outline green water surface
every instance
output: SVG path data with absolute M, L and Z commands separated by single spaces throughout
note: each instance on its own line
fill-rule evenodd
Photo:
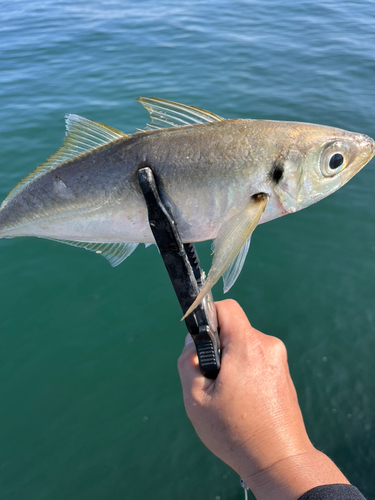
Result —
M 156 248 L 140 248 L 115 270 L 96 254 L 44 240 L 22 238 L 0 241 L 0 498 L 8 500 L 164 499 L 231 500 L 244 498 L 235 473 L 202 446 L 185 415 L 176 365 L 186 335 L 179 308 Z M 201 107 L 225 117 L 295 120 L 335 126 L 375 136 L 374 112 L 375 46 L 374 2 L 240 1 L 155 1 L 85 0 L 50 1 L 0 1 L 0 199 L 4 198 L 16 183 L 57 150 L 64 136 L 64 114 L 73 112 L 130 133 L 147 122 L 147 113 L 133 100 L 140 95 L 157 96 Z M 375 282 L 374 161 L 346 186 L 325 200 L 301 212 L 257 228 L 244 269 L 228 295 L 240 302 L 256 328 L 281 338 L 287 345 L 290 365 L 309 435 L 316 446 L 330 456 L 369 499 L 375 499 L 374 465 L 375 461 L 375 315 Z M 210 266 L 210 241 L 197 246 L 205 270 Z M 222 299 L 221 284 L 214 288 L 215 299 Z

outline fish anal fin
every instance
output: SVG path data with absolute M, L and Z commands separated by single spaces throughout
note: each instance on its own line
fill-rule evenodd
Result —
M 49 158 L 46 162 L 41 165 L 33 172 L 26 177 L 11 191 L 3 202 L 2 207 L 6 206 L 24 187 L 48 171 L 52 170 L 66 161 L 86 153 L 89 151 L 113 142 L 121 138 L 127 137 L 127 135 L 119 131 L 107 126 L 76 115 L 71 114 L 66 116 L 66 135 L 63 143 L 60 149 Z
M 112 267 L 116 267 L 126 259 L 135 250 L 138 245 L 137 243 L 105 243 L 87 242 L 83 242 L 70 240 L 52 239 L 55 241 L 77 247 L 83 248 L 94 252 L 103 256 L 108 260 Z
M 142 131 L 154 130 L 179 126 L 184 126 L 219 121 L 224 121 L 224 118 L 205 110 L 191 106 L 189 106 L 171 101 L 152 97 L 151 98 L 141 97 L 136 100 L 141 103 L 144 108 L 149 112 L 151 119 L 151 124 L 149 124 L 143 129 L 137 131 L 144 132 Z
M 211 268 L 208 274 L 207 279 L 202 289 L 197 297 L 182 319 L 186 318 L 200 303 L 213 286 L 226 271 L 237 256 L 247 241 L 258 224 L 261 217 L 266 207 L 269 195 L 262 193 L 253 196 L 249 204 L 241 211 L 225 222 L 220 229 L 217 237 L 215 241 L 215 251 Z M 233 277 L 237 278 L 240 271 L 238 267 L 232 277 L 232 285 L 234 281 Z M 241 256 L 243 262 L 245 256 Z

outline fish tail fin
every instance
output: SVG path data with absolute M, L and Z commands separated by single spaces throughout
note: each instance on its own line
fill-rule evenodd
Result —
M 0 207 L 0 239 L 13 237 L 12 232 L 12 217 L 14 214 L 12 210 L 3 203 Z

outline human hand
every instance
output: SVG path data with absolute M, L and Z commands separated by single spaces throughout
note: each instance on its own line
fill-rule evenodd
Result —
M 261 333 L 252 327 L 240 306 L 235 301 L 227 300 L 216 304 L 219 325 L 222 354 L 221 369 L 216 380 L 205 379 L 200 372 L 194 343 L 186 344 L 178 364 L 183 390 L 186 411 L 200 439 L 211 451 L 238 472 L 259 499 L 296 499 L 310 489 L 318 485 L 348 482 L 330 459 L 315 449 L 307 436 L 295 389 L 289 373 L 286 349 L 281 340 Z

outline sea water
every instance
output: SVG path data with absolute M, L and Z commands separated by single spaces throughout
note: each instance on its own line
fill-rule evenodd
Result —
M 185 327 L 180 321 L 181 312 L 157 249 L 141 247 L 115 270 L 103 258 L 89 252 L 42 239 L 22 238 L 0 241 L 0 493 L 5 500 L 121 500 L 165 499 L 230 500 L 243 498 L 237 475 L 202 446 L 185 414 L 176 364 L 184 343 Z M 130 133 L 144 126 L 149 116 L 134 99 L 141 95 L 160 97 L 200 107 L 225 117 L 290 120 L 330 125 L 375 136 L 374 110 L 375 98 L 375 5 L 373 1 L 208 1 L 34 0 L 0 1 L 0 196 L 2 200 L 16 183 L 57 150 L 64 137 L 64 114 L 75 113 Z M 308 209 L 261 226 L 256 231 L 241 277 L 227 295 L 239 301 L 255 327 L 284 341 L 308 432 L 315 446 L 327 453 L 370 500 L 374 499 L 375 423 L 375 244 L 374 201 L 375 165 L 373 161 L 340 191 Z M 210 242 L 196 245 L 205 269 L 210 267 Z M 215 299 L 223 299 L 220 283 L 214 287 Z

